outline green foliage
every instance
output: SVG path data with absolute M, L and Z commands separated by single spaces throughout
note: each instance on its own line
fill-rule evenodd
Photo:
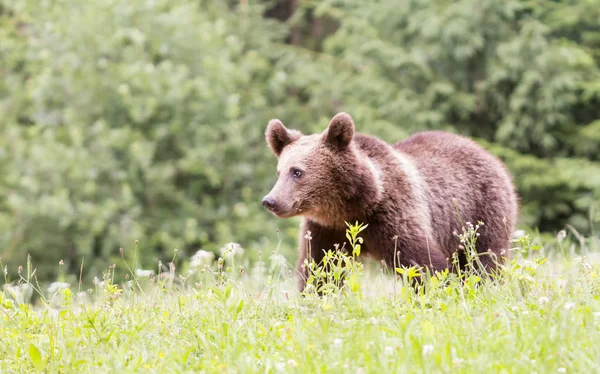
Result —
M 369 226 L 362 223 L 351 224 L 346 222 L 347 228 L 346 233 L 347 243 L 344 243 L 339 247 L 327 249 L 323 258 L 318 264 L 313 258 L 305 259 L 303 265 L 307 270 L 308 275 L 304 292 L 305 295 L 337 295 L 347 290 L 353 294 L 360 296 L 360 280 L 363 270 L 363 265 L 358 259 L 363 241 L 363 238 L 358 235 Z M 346 244 L 349 244 L 349 248 L 346 248 Z
M 101 268 L 118 258 L 119 247 L 130 248 L 136 238 L 141 240 L 140 257 L 145 265 L 154 263 L 173 248 L 195 250 L 200 246 L 215 250 L 235 237 L 255 249 L 265 235 L 275 231 L 275 220 L 268 221 L 258 198 L 267 190 L 273 166 L 267 160 L 263 136 L 264 126 L 277 107 L 280 80 L 270 61 L 268 47 L 279 39 L 282 27 L 262 19 L 256 8 L 243 15 L 215 2 L 137 0 L 126 4 L 119 1 L 68 2 L 4 2 L 1 71 L 6 80 L 0 84 L 3 136 L 0 142 L 1 190 L 2 194 L 0 218 L 2 255 L 8 264 L 22 263 L 27 252 L 32 252 L 45 273 L 63 258 L 75 273 L 84 255 L 88 260 L 85 274 L 97 275 Z
M 600 218 L 600 55 L 599 8 L 597 0 L 575 1 L 502 0 L 418 1 L 298 1 L 295 15 L 284 22 L 264 15 L 273 2 L 192 0 L 64 1 L 0 0 L 0 189 L 0 252 L 10 279 L 18 278 L 16 268 L 31 253 L 41 279 L 55 279 L 57 262 L 65 260 L 65 276 L 72 280 L 79 275 L 83 260 L 83 277 L 89 281 L 120 258 L 119 247 L 129 261 L 135 253 L 144 269 L 170 257 L 176 247 L 188 257 L 200 249 L 216 252 L 231 240 L 242 244 L 253 261 L 280 241 L 283 255 L 291 255 L 295 240 L 297 220 L 280 221 L 263 210 L 259 202 L 274 180 L 275 160 L 266 147 L 263 132 L 268 119 L 276 118 L 305 132 L 321 131 L 335 112 L 343 110 L 352 113 L 359 130 L 395 142 L 418 130 L 441 129 L 474 136 L 506 161 L 521 194 L 522 225 L 554 233 L 567 223 L 583 233 L 592 233 Z M 135 239 L 141 240 L 137 251 L 131 251 Z

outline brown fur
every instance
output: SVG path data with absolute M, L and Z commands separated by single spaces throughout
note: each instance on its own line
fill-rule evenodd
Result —
M 307 254 L 306 233 L 310 231 L 311 256 L 318 262 L 323 258 L 323 251 L 345 242 L 345 222 L 363 222 L 370 225 L 361 234 L 364 239 L 362 252 L 390 265 L 419 265 L 436 271 L 451 267 L 452 254 L 461 252 L 457 236 L 465 222 L 484 222 L 477 240 L 477 252 L 486 254 L 478 258 L 488 271 L 494 270 L 510 248 L 509 238 L 514 229 L 518 212 L 517 197 L 510 175 L 500 160 L 469 139 L 448 133 L 434 131 L 418 133 L 403 141 L 390 145 L 377 138 L 361 134 L 355 134 L 353 121 L 347 113 L 339 113 L 332 120 L 329 126 L 323 133 L 304 136 L 298 131 L 286 129 L 280 121 L 272 120 L 267 127 L 266 139 L 273 152 L 279 157 L 277 183 L 262 202 L 279 217 L 303 216 L 300 234 L 298 271 L 306 278 L 302 264 Z M 300 284 L 302 290 L 305 284 L 303 279 Z

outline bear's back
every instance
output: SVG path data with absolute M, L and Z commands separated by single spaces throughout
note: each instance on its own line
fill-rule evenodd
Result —
M 393 149 L 411 157 L 417 164 L 420 171 L 429 179 L 453 179 L 478 184 L 486 184 L 501 185 L 508 188 L 512 188 L 512 182 L 509 174 L 502 162 L 497 158 L 471 139 L 458 135 L 440 131 L 427 131 L 417 133 L 402 141 L 393 144 Z
M 432 226 L 447 235 L 437 238 L 449 246 L 454 239 L 446 233 L 457 228 L 453 224 L 459 213 L 463 222 L 469 221 L 474 223 L 480 220 L 491 226 L 498 226 L 498 221 L 506 221 L 506 230 L 511 232 L 517 219 L 518 209 L 517 197 L 510 174 L 501 161 L 474 141 L 459 135 L 438 131 L 428 131 L 418 133 L 392 145 L 395 150 L 411 157 L 425 181 L 426 191 L 431 212 Z

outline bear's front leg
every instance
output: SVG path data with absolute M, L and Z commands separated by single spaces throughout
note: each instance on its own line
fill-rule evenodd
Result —
M 300 276 L 299 285 L 300 293 L 304 290 L 307 280 L 309 276 L 308 271 L 309 270 L 305 264 L 305 259 L 309 259 L 309 264 L 313 259 L 317 265 L 321 265 L 323 259 L 326 251 L 335 249 L 337 243 L 341 249 L 346 241 L 344 229 L 340 229 L 325 227 L 314 222 L 308 219 L 304 219 L 301 225 L 299 243 L 299 259 L 297 265 L 297 269 Z

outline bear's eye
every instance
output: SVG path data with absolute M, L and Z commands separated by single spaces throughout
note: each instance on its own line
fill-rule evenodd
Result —
M 293 167 L 290 171 L 291 175 L 295 178 L 299 178 L 302 177 L 303 173 L 300 169 L 294 168 Z

